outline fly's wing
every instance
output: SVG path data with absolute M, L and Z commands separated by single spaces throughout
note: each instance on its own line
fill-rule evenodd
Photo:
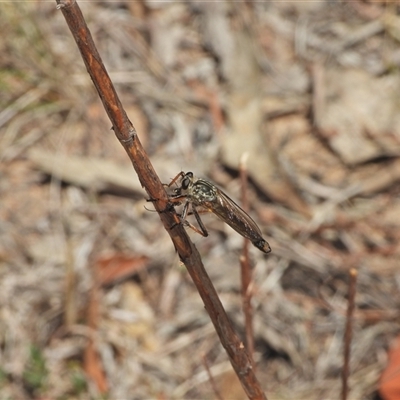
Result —
M 218 192 L 217 195 L 213 201 L 205 202 L 204 207 L 211 211 L 240 234 L 251 241 L 253 245 L 263 252 L 268 254 L 271 250 L 271 249 L 267 241 L 262 236 L 260 229 L 251 217 L 239 206 L 223 192 L 217 188 Z
M 218 189 L 218 193 L 216 197 L 213 201 L 204 202 L 202 206 L 217 215 L 222 220 L 243 236 L 249 239 L 253 242 L 262 240 L 262 234 L 259 228 L 252 218 L 239 206 L 223 192 Z

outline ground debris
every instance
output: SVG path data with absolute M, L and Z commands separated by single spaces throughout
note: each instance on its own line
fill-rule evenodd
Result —
M 271 255 L 250 251 L 255 265 L 253 292 L 257 373 L 269 398 L 327 399 L 340 397 L 343 342 L 350 267 L 358 270 L 349 398 L 376 399 L 381 372 L 387 364 L 387 349 L 399 331 L 400 191 L 399 57 L 396 9 L 383 2 L 219 2 L 100 2 L 80 4 L 100 53 L 124 105 L 164 184 L 181 171 L 211 180 L 234 199 L 239 199 L 238 161 L 247 153 L 249 211 L 273 249 Z M 129 161 L 113 133 L 61 13 L 50 2 L 10 2 L 1 7 L 0 80 L 2 87 L 0 122 L 0 322 L 1 394 L 10 398 L 96 398 L 107 393 L 109 398 L 215 398 L 202 360 L 206 361 L 224 399 L 244 398 L 202 304 Z M 212 215 L 200 215 L 210 234 L 206 239 L 190 232 L 232 321 L 240 334 L 244 332 L 240 291 L 239 258 L 244 239 Z

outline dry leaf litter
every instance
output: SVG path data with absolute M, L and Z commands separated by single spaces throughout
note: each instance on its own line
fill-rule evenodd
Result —
M 270 256 L 251 249 L 254 272 L 253 297 L 257 374 L 269 399 L 336 399 L 340 396 L 343 345 L 349 268 L 357 268 L 358 276 L 349 384 L 351 399 L 376 399 L 380 376 L 388 361 L 387 350 L 399 331 L 400 189 L 400 105 L 398 100 L 400 20 L 398 5 L 375 2 L 145 2 L 81 2 L 82 10 L 107 69 L 162 181 L 168 183 L 181 169 L 214 181 L 235 199 L 241 198 L 237 167 L 244 153 L 248 153 L 250 212 L 273 248 Z M 215 398 L 203 360 L 207 362 L 223 399 L 241 399 L 245 397 L 196 291 L 157 216 L 151 208 L 124 151 L 116 139 L 61 13 L 52 2 L 7 3 L 1 5 L 0 192 L 0 379 L 1 398 L 95 398 L 107 392 L 110 399 L 187 398 Z M 240 292 L 239 258 L 244 239 L 210 214 L 202 219 L 211 233 L 206 239 L 190 232 L 228 313 L 244 341 L 244 330 Z

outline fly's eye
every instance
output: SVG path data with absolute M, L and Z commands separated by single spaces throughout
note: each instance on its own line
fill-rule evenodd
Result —
M 193 173 L 191 172 L 187 172 L 187 173 L 183 175 L 183 178 L 181 182 L 181 187 L 183 190 L 187 190 L 191 183 L 192 183 L 193 179 Z
M 186 177 L 186 178 L 183 179 L 182 183 L 182 187 L 185 191 L 189 186 L 190 182 L 190 179 Z

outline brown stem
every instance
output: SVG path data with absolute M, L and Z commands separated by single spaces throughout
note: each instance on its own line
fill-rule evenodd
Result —
M 351 268 L 349 274 L 350 279 L 349 286 L 348 303 L 348 307 L 346 317 L 346 323 L 344 339 L 344 361 L 342 373 L 342 400 L 346 400 L 348 395 L 348 380 L 350 372 L 350 366 L 349 368 L 350 358 L 350 353 L 352 337 L 352 323 L 355 306 L 356 283 L 357 279 L 357 269 Z
M 215 398 L 218 400 L 223 400 L 223 398 L 220 392 L 219 391 L 217 386 L 210 369 L 208 363 L 207 358 L 205 354 L 203 354 L 202 358 L 203 362 L 203 366 L 204 365 L 208 375 L 211 386 L 215 395 Z
M 125 112 L 94 43 L 77 2 L 73 0 L 56 0 L 58 7 L 62 12 L 80 51 L 89 74 L 98 92 L 105 109 L 110 119 L 116 136 L 126 151 L 141 182 L 151 199 L 155 199 L 154 205 L 166 230 L 169 234 L 182 262 L 184 263 L 196 286 L 213 323 L 222 344 L 227 352 L 233 367 L 249 399 L 266 399 L 260 385 L 255 376 L 250 359 L 242 343 L 234 331 L 214 288 L 205 270 L 198 252 L 192 243 L 168 199 L 167 194 L 138 138 L 135 128 L 128 118 Z

